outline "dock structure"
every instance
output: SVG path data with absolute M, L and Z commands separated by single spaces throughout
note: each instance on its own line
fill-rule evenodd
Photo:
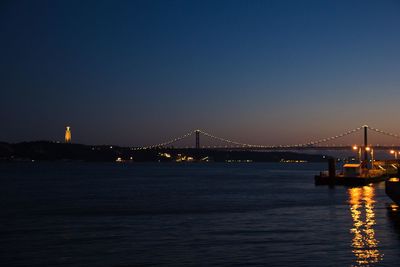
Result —
M 385 191 L 388 196 L 398 205 L 400 205 L 400 179 L 398 178 L 399 176 L 398 177 L 394 177 L 386 180 L 385 185 Z
M 389 177 L 399 173 L 400 169 L 400 165 L 398 161 L 394 162 L 390 160 L 386 161 L 374 161 L 374 149 L 368 145 L 368 126 L 364 124 L 364 145 L 359 148 L 356 145 L 353 149 L 359 151 L 359 163 L 349 164 L 344 164 L 342 172 L 338 173 L 336 171 L 336 162 L 332 157 L 328 161 L 328 172 L 322 172 L 314 177 L 316 185 L 338 185 L 361 186 L 384 181 Z
M 383 175 L 369 176 L 353 176 L 337 175 L 333 177 L 334 178 L 328 176 L 322 175 L 316 175 L 315 178 L 315 184 L 318 185 L 339 185 L 358 186 L 369 185 L 367 184 L 375 183 L 383 181 L 385 181 L 389 176 L 385 174 L 381 174 Z

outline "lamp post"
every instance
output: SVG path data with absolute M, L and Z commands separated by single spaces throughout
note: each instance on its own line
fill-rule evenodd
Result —
M 371 168 L 374 169 L 374 151 L 372 147 L 371 150 Z
M 358 157 L 358 160 L 361 164 L 361 146 L 359 147 L 356 145 L 354 145 L 353 148 L 354 151 L 357 151 L 358 149 L 358 155 L 357 153 Z
M 366 148 L 365 146 L 366 156 L 368 152 L 369 153 L 371 154 L 371 160 L 372 164 L 371 164 L 373 167 L 373 149 L 371 147 L 367 146 Z M 365 162 L 365 165 L 368 170 L 369 168 L 369 162 Z

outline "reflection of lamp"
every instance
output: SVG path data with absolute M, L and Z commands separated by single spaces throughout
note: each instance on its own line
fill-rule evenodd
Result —
M 350 230 L 354 235 L 352 241 L 352 251 L 356 257 L 357 266 L 368 266 L 373 263 L 376 263 L 382 260 L 383 255 L 381 255 L 378 249 L 378 242 L 375 237 L 375 232 L 372 226 L 376 224 L 375 218 L 374 205 L 375 202 L 374 197 L 375 195 L 373 187 L 365 186 L 361 188 L 354 188 L 348 189 L 350 209 L 353 222 L 353 226 Z

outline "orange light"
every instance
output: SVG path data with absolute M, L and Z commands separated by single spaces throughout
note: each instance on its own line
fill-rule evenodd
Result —
M 66 126 L 65 137 L 65 143 L 70 143 L 71 141 L 71 131 L 70 126 Z
M 372 149 L 370 147 L 366 147 L 365 149 L 366 151 L 370 151 Z
M 394 154 L 395 152 L 396 151 L 392 150 L 391 149 L 390 154 Z
M 355 144 L 353 147 L 353 150 L 357 150 L 358 148 Z

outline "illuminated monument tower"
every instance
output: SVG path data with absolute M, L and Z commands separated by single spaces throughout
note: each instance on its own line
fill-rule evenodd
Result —
M 71 133 L 70 126 L 68 126 L 66 127 L 65 136 L 65 143 L 70 143 L 71 141 Z

